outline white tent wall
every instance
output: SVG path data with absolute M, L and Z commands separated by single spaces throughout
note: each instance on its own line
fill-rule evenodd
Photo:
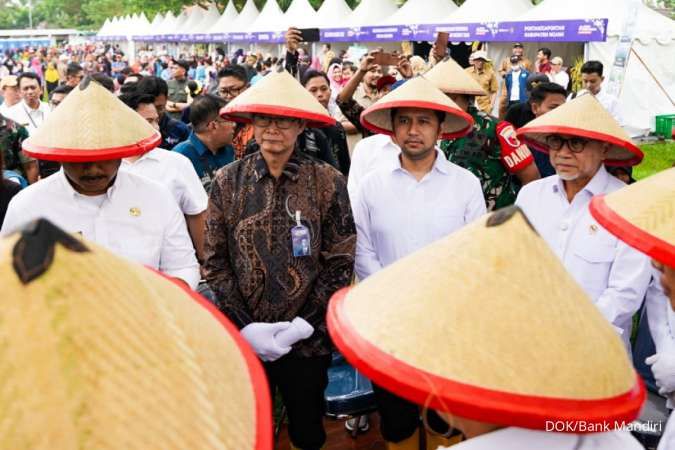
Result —
M 267 1 L 254 22 L 250 25 L 246 31 L 253 32 L 278 31 L 284 29 L 284 24 L 285 20 L 283 12 L 276 1 Z
M 292 26 L 299 28 L 309 28 L 316 27 L 317 19 L 317 13 L 307 0 L 293 0 L 293 1 L 284 14 L 284 25 L 286 28 Z
M 223 13 L 219 18 L 206 32 L 209 33 L 222 33 L 227 32 L 238 17 L 238 13 L 232 1 L 229 1 Z
M 386 24 L 394 25 L 438 23 L 439 19 L 446 17 L 455 12 L 458 8 L 454 2 L 450 0 L 408 0 L 403 6 L 386 20 Z
M 323 28 L 339 27 L 346 23 L 348 19 L 351 15 L 352 11 L 346 3 L 345 0 L 324 0 L 323 4 L 320 7 L 317 12 L 316 19 L 316 27 Z
M 243 9 L 239 12 L 238 16 L 226 32 L 246 32 L 249 28 L 254 22 L 259 15 L 259 12 L 253 1 L 254 0 L 248 0 L 245 5 Z M 240 43 L 243 45 L 244 43 Z
M 452 23 L 466 23 L 483 22 L 506 21 L 512 20 L 530 10 L 533 6 L 530 0 L 468 0 L 454 12 L 447 16 L 443 22 Z
M 347 23 L 336 23 L 334 27 L 351 27 L 378 26 L 385 23 L 390 16 L 397 12 L 398 8 L 394 0 L 362 0 L 347 19 Z

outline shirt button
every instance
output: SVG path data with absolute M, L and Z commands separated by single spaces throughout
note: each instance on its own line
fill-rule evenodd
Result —
M 570 226 L 566 223 L 564 222 L 560 225 L 560 229 L 563 231 L 566 231 L 569 227 Z

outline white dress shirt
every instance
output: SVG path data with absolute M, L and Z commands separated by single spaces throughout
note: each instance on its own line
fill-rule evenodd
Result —
M 13 120 L 26 128 L 29 134 L 32 134 L 44 121 L 46 117 L 50 112 L 48 104 L 44 102 L 40 102 L 38 109 L 31 109 L 23 100 L 9 108 L 7 117 Z
M 122 161 L 121 170 L 143 176 L 155 181 L 165 186 L 171 191 L 183 214 L 188 215 L 196 215 L 206 210 L 208 202 L 208 196 L 190 160 L 182 154 L 160 148 L 156 148 L 146 153 L 134 162 Z
M 389 166 L 393 160 L 397 157 L 400 152 L 400 148 L 391 139 L 388 135 L 380 134 L 376 134 L 363 139 L 358 142 L 354 148 L 351 157 L 350 169 L 348 177 L 348 192 L 352 206 L 354 207 L 360 183 L 364 176 L 375 169 L 381 166 Z
M 357 229 L 357 244 L 355 260 L 355 269 L 360 281 L 403 257 L 453 232 L 486 213 L 486 206 L 480 182 L 472 173 L 448 161 L 442 152 L 438 150 L 432 170 L 419 181 L 402 167 L 398 157 L 392 159 L 387 167 L 382 167 L 368 174 L 361 183 L 353 213 Z
M 199 282 L 199 268 L 192 242 L 188 234 L 185 220 L 170 192 L 163 186 L 149 179 L 122 171 L 118 172 L 114 183 L 97 205 L 98 199 L 84 196 L 76 192 L 62 170 L 57 173 L 23 189 L 10 202 L 0 235 L 8 235 L 18 230 L 25 224 L 42 216 L 68 232 L 79 233 L 85 238 L 101 245 L 118 255 L 159 270 L 169 276 L 183 279 L 193 288 Z
M 658 445 L 657 450 L 675 450 L 675 415 L 671 414 L 664 431 L 662 435 Z
M 588 206 L 593 195 L 607 194 L 623 187 L 624 183 L 612 176 L 602 166 L 589 183 L 569 203 L 562 181 L 555 175 L 527 184 L 520 190 L 516 203 L 525 213 L 534 227 L 560 259 L 567 270 L 589 296 L 609 322 L 613 324 L 621 336 L 627 349 L 631 349 L 629 341 L 632 325 L 632 317 L 641 305 L 651 278 L 651 267 L 649 258 L 627 245 L 604 229 L 591 215 Z
M 511 78 L 511 90 L 510 101 L 520 101 L 520 84 L 519 77 L 520 79 L 521 69 L 518 65 L 517 69 L 513 69 L 509 74 Z
M 622 114 L 620 114 L 618 100 L 617 98 L 608 94 L 606 89 L 601 88 L 601 90 L 594 96 L 601 104 L 613 117 L 619 124 L 620 126 L 624 126 Z
M 612 431 L 600 433 L 580 434 L 550 432 L 510 427 L 472 438 L 451 447 L 444 448 L 450 450 L 645 450 L 640 443 L 627 431 Z M 438 450 L 444 450 L 441 446 Z
M 548 74 L 550 81 L 559 85 L 565 89 L 567 89 L 567 88 L 569 84 L 569 76 L 566 71 L 565 71 L 561 69 L 558 73 L 554 73 L 552 72 Z

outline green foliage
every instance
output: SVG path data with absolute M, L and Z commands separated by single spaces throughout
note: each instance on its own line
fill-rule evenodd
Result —
M 634 168 L 633 175 L 636 180 L 639 180 L 669 168 L 675 164 L 675 141 L 669 140 L 651 144 L 646 144 L 639 146 L 646 156 L 641 163 Z

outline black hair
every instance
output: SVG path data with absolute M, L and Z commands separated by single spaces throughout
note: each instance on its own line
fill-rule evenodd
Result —
M 550 49 L 546 47 L 543 47 L 538 49 L 538 51 L 540 51 L 545 55 L 547 59 L 550 59 L 552 55 L 552 53 Z
M 189 120 L 195 130 L 197 131 L 205 125 L 217 117 L 221 108 L 226 105 L 226 101 L 219 97 L 211 94 L 206 94 L 197 97 L 191 104 L 190 109 Z
M 567 93 L 565 89 L 561 86 L 556 83 L 548 82 L 541 82 L 534 87 L 530 93 L 529 102 L 534 103 L 541 104 L 549 94 L 559 94 L 566 98 Z
M 350 61 L 343 61 L 342 64 L 343 71 L 346 68 L 348 68 L 353 72 L 357 71 L 356 70 L 355 64 Z
M 323 44 L 327 47 L 326 48 L 330 50 L 331 48 L 331 44 L 329 43 L 325 43 Z
M 193 80 L 191 80 L 187 82 L 187 86 L 190 92 L 190 94 L 193 98 L 195 95 L 199 88 L 199 86 L 197 82 Z
M 110 92 L 114 93 L 115 89 L 114 82 L 112 78 L 104 74 L 99 72 L 100 73 L 95 73 L 91 75 L 92 79 L 100 84 Z
M 136 92 L 129 92 L 131 93 L 126 93 L 119 96 L 119 100 L 132 109 L 136 111 L 140 105 L 145 104 L 154 104 L 154 97 L 151 95 L 143 94 Z
M 442 126 L 442 125 L 445 120 L 446 114 L 444 111 L 441 111 L 433 109 L 434 110 L 430 110 L 435 114 L 439 121 L 439 126 L 443 127 Z M 390 115 L 392 123 L 392 128 L 394 122 L 395 116 L 399 109 L 400 108 L 392 108 L 390 111 Z
M 307 69 L 309 70 L 305 71 L 301 79 L 301 83 L 304 87 L 308 84 L 311 79 L 319 77 L 323 77 L 330 86 L 330 82 L 326 73 L 312 69 Z
M 330 66 L 334 64 L 342 64 L 342 59 L 338 57 L 333 57 L 329 62 L 328 66 Z
M 189 71 L 191 63 L 189 61 L 185 60 L 177 60 L 173 62 L 175 63 L 175 64 L 183 68 L 186 72 Z
M 72 62 L 67 65 L 66 71 L 66 75 L 67 77 L 74 76 L 78 74 L 83 71 L 83 69 L 80 64 L 73 62 Z
M 73 86 L 65 85 L 59 85 L 54 90 L 53 89 L 49 95 L 49 99 L 51 100 L 54 94 L 63 94 L 68 95 L 74 88 Z
M 17 85 L 20 89 L 21 85 L 21 81 L 26 78 L 31 79 L 37 81 L 38 85 L 41 86 L 41 78 L 36 74 L 32 72 L 22 72 L 17 78 Z
M 599 75 L 599 76 L 603 76 L 603 72 L 604 68 L 603 64 L 599 61 L 595 60 L 586 61 L 582 66 L 580 70 L 581 73 L 590 74 L 595 73 Z
M 138 93 L 151 95 L 156 98 L 162 95 L 168 96 L 168 86 L 167 82 L 163 79 L 159 77 L 155 76 L 146 76 L 137 83 L 135 84 L 135 88 Z
M 233 77 L 247 84 L 248 84 L 248 76 L 245 68 L 241 66 L 237 65 L 229 65 L 219 70 L 217 76 L 219 80 L 226 77 Z

